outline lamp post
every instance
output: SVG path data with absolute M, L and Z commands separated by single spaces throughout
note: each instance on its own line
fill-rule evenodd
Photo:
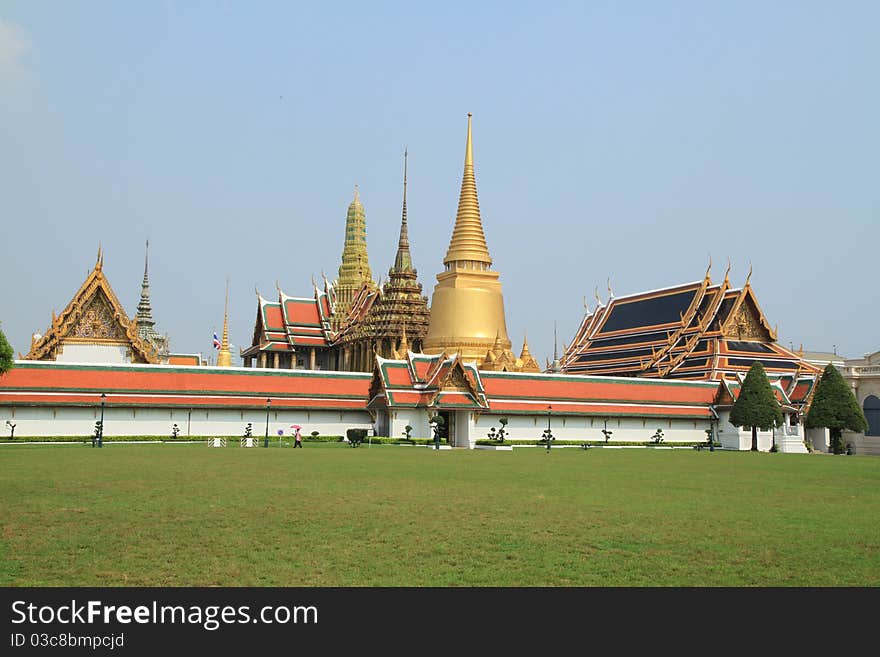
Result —
M 548 424 L 547 428 L 545 432 L 546 448 L 548 455 L 551 448 L 551 441 L 553 438 L 551 431 L 551 422 L 552 406 L 548 405 Z
M 269 447 L 269 439 L 268 435 L 269 421 L 269 415 L 271 403 L 271 399 L 267 398 L 266 403 L 266 423 L 264 443 L 264 447 L 267 448 Z
M 100 449 L 103 445 L 104 416 L 104 411 L 106 399 L 106 393 L 102 392 L 101 397 L 101 415 L 99 432 L 97 445 Z

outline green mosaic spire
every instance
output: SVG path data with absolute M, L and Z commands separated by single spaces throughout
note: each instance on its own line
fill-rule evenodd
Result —
M 346 221 L 345 238 L 342 256 L 342 263 L 338 271 L 338 277 L 336 285 L 336 296 L 337 302 L 340 306 L 339 311 L 345 312 L 349 305 L 356 291 L 365 283 L 373 283 L 368 258 L 366 239 L 366 224 L 364 207 L 359 198 L 357 186 L 355 186 L 354 198 L 348 208 Z

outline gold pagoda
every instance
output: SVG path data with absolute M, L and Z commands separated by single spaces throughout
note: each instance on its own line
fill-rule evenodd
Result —
M 366 238 L 366 221 L 364 207 L 360 200 L 357 186 L 355 186 L 354 198 L 347 210 L 344 245 L 341 264 L 338 270 L 338 277 L 333 287 L 335 293 L 334 328 L 338 328 L 348 315 L 355 297 L 364 285 L 373 291 L 377 287 L 372 278 L 368 257 Z
M 491 269 L 492 261 L 487 246 L 482 224 L 476 188 L 472 140 L 472 114 L 468 112 L 468 124 L 464 170 L 456 219 L 451 241 L 444 262 L 445 270 L 438 275 L 432 299 L 429 328 L 423 346 L 425 353 L 458 353 L 465 361 L 475 361 L 482 366 L 490 351 L 496 360 L 500 358 L 511 362 L 511 369 L 515 369 L 516 358 L 510 350 L 511 342 L 508 337 L 499 273 Z

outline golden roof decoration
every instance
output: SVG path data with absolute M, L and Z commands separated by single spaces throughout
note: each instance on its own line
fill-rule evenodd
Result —
M 57 316 L 53 309 L 51 326 L 43 335 L 33 340 L 31 348 L 24 358 L 28 360 L 55 360 L 59 349 L 67 340 L 89 344 L 126 344 L 131 350 L 131 361 L 155 364 L 159 362 L 159 357 L 154 347 L 139 337 L 136 323 L 129 319 L 123 307 L 103 273 L 103 252 L 99 245 L 96 264 L 64 310 Z
M 456 219 L 452 237 L 446 256 L 443 262 L 447 264 L 458 261 L 482 262 L 491 265 L 492 261 L 488 249 L 482 225 L 475 179 L 472 137 L 472 115 L 469 111 L 464 170 Z

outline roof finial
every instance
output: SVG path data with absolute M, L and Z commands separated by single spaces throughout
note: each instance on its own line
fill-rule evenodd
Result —
M 750 278 L 752 274 L 752 263 L 750 262 L 749 266 L 749 270 L 744 286 L 745 287 L 749 286 Z
M 609 300 L 615 297 L 611 286 L 610 277 L 607 280 L 607 286 L 609 294 Z
M 710 273 L 712 265 L 712 259 L 711 254 L 710 252 L 709 257 L 708 264 L 705 276 L 706 280 L 712 281 L 711 280 Z
M 558 361 L 558 356 L 557 335 L 557 323 L 554 319 L 554 361 Z
M 522 350 L 520 356 L 521 359 L 525 361 L 525 359 L 531 356 L 527 340 L 527 331 L 524 331 L 524 338 Z
M 725 278 L 724 276 L 725 283 L 729 284 L 729 275 L 731 268 L 731 261 L 729 257 L 728 258 L 728 263 L 727 268 L 725 272 Z
M 407 216 L 407 168 L 408 150 L 405 146 L 404 161 L 403 195 L 401 227 L 400 230 L 398 247 L 393 268 L 391 274 L 393 278 L 395 270 L 398 272 L 410 272 L 412 269 L 412 260 L 409 248 Z
M 95 269 L 101 270 L 103 263 L 103 256 L 102 252 L 101 243 L 99 242 L 96 262 Z
M 598 306 L 601 306 L 602 304 L 601 300 L 598 294 L 598 285 L 597 285 L 594 292 L 595 298 L 597 302 Z
M 149 241 L 147 238 L 145 249 L 145 258 L 144 277 L 142 283 L 142 288 L 140 301 L 137 307 L 135 319 L 140 337 L 153 344 L 157 335 L 153 328 L 155 323 L 152 317 L 148 273 L 148 257 Z
M 408 354 L 409 348 L 406 331 L 406 323 L 404 320 L 402 328 L 402 333 L 400 341 L 397 355 L 398 359 L 405 360 Z
M 223 331 L 220 349 L 217 356 L 216 365 L 222 367 L 227 367 L 231 366 L 231 353 L 229 349 L 228 330 L 228 298 L 229 280 L 227 276 L 226 282 L 226 286 L 224 310 L 224 320 Z

